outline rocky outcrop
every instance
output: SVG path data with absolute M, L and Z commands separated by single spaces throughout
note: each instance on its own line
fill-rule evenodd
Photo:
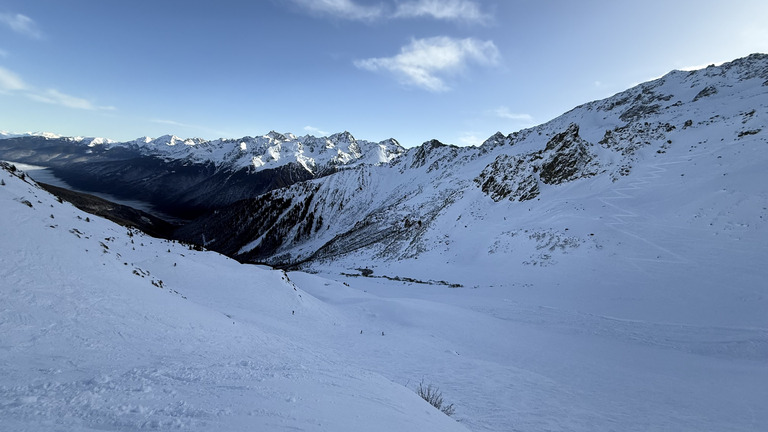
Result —
M 588 149 L 592 144 L 579 137 L 579 126 L 573 122 L 565 131 L 554 136 L 547 144 L 544 157 L 541 163 L 539 176 L 542 182 L 554 185 L 594 175 L 598 172 L 592 161 L 596 158 Z
M 537 155 L 519 156 L 503 155 L 498 156 L 494 162 L 487 166 L 474 181 L 478 186 L 496 202 L 506 199 L 513 201 L 524 201 L 532 199 L 538 196 L 540 192 L 535 171 L 537 167 L 534 163 Z
M 704 87 L 695 97 L 694 96 L 693 102 L 695 102 L 705 97 L 707 97 L 716 94 L 718 91 L 716 87 L 712 85 Z
M 513 201 L 526 201 L 536 197 L 540 194 L 539 182 L 555 185 L 594 175 L 599 171 L 594 155 L 590 150 L 592 144 L 579 137 L 579 126 L 572 122 L 565 131 L 557 134 L 548 141 L 544 150 L 523 155 L 500 155 L 479 174 L 473 181 L 496 202 L 506 199 Z

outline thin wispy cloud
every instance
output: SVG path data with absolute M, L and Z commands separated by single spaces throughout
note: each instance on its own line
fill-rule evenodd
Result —
M 434 92 L 442 92 L 451 89 L 445 81 L 446 77 L 454 75 L 462 71 L 471 63 L 487 66 L 498 63 L 500 56 L 498 49 L 492 41 L 481 41 L 473 38 L 457 39 L 445 36 L 423 39 L 415 39 L 409 44 L 401 48 L 400 53 L 391 57 L 372 58 L 354 61 L 354 65 L 361 69 L 377 72 L 381 71 L 393 74 L 400 82 Z
M 512 120 L 522 123 L 529 124 L 533 124 L 534 120 L 532 116 L 528 114 L 522 113 L 515 113 L 511 111 L 507 106 L 501 106 L 491 110 L 491 114 L 495 116 L 503 119 Z
M 187 128 L 195 128 L 196 126 L 175 121 L 171 120 L 163 119 L 151 119 L 150 121 L 153 123 L 168 125 Z
M 16 74 L 11 71 L 4 68 L 0 67 L 0 92 L 7 92 L 12 91 L 23 90 L 27 87 L 23 80 Z
M 483 11 L 477 1 L 467 0 L 414 0 L 377 3 L 373 5 L 362 5 L 354 0 L 291 0 L 294 4 L 311 13 L 340 19 L 366 21 L 390 19 L 428 18 L 440 20 L 479 24 L 485 24 L 491 21 L 492 17 Z
M 483 12 L 477 2 L 466 0 L 418 0 L 398 3 L 394 13 L 392 17 L 399 18 L 408 18 L 429 17 L 440 20 L 453 21 L 484 24 L 490 21 L 491 16 Z
M 350 20 L 359 20 L 368 21 L 377 19 L 385 16 L 385 9 L 383 5 L 367 6 L 360 5 L 351 0 L 291 0 L 296 4 L 312 13 Z
M 303 129 L 310 134 L 316 136 L 325 136 L 329 135 L 329 133 L 318 128 L 312 126 L 306 125 Z
M 116 109 L 114 106 L 99 106 L 90 100 L 70 95 L 54 89 L 39 90 L 29 85 L 17 74 L 7 69 L 0 67 L 0 94 L 9 94 L 14 93 L 23 95 L 30 99 L 47 104 L 57 105 L 69 108 L 89 110 L 112 111 Z
M 0 23 L 8 27 L 15 32 L 34 39 L 41 39 L 43 35 L 41 31 L 38 28 L 35 22 L 30 18 L 22 14 L 4 13 L 0 13 Z
M 90 100 L 66 94 L 54 89 L 48 89 L 41 92 L 31 92 L 27 94 L 28 97 L 34 100 L 45 103 L 62 106 L 70 108 L 88 110 L 95 110 L 112 111 L 116 109 L 114 106 L 99 106 Z
M 481 145 L 485 140 L 472 133 L 465 133 L 459 137 L 459 141 L 466 146 L 477 146 Z

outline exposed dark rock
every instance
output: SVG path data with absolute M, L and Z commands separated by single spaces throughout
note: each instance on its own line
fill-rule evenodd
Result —
M 619 117 L 623 122 L 632 122 L 659 112 L 662 105 L 658 102 L 667 102 L 675 96 L 656 93 L 654 90 L 664 82 L 664 78 L 648 83 L 642 85 L 639 92 L 635 96 L 630 107 L 623 112 Z M 636 88 L 627 92 L 637 91 Z
M 496 202 L 506 199 L 513 201 L 526 201 L 536 197 L 540 194 L 539 181 L 555 185 L 596 174 L 597 168 L 593 162 L 595 157 L 589 150 L 590 144 L 579 136 L 579 126 L 573 123 L 563 132 L 557 134 L 549 140 L 544 150 L 523 155 L 500 155 L 475 178 L 474 182 Z
M 753 130 L 749 130 L 741 131 L 738 133 L 738 137 L 740 138 L 744 136 L 753 135 L 755 135 L 761 131 L 761 129 L 755 129 Z
M 579 126 L 573 123 L 563 132 L 556 135 L 547 143 L 545 151 L 546 155 L 541 163 L 540 178 L 545 184 L 559 184 L 596 174 L 596 170 L 589 168 L 594 156 L 588 149 L 591 144 L 581 138 L 578 134 Z
M 711 85 L 710 85 L 701 90 L 698 94 L 694 97 L 693 102 L 695 102 L 702 98 L 710 96 L 716 94 L 718 91 L 716 87 Z
M 524 201 L 532 199 L 539 195 L 538 179 L 535 175 L 536 165 L 532 162 L 541 156 L 537 154 L 522 156 L 500 155 L 489 165 L 474 180 L 480 187 L 483 192 L 487 194 L 496 202 L 506 199 L 513 201 Z

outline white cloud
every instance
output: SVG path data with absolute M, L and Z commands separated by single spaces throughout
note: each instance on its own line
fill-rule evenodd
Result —
M 20 34 L 36 39 L 41 39 L 42 35 L 34 21 L 30 18 L 22 14 L 0 13 L 0 24 L 5 24 L 12 30 Z
M 403 18 L 426 17 L 430 17 L 441 20 L 471 22 L 472 23 L 487 23 L 492 17 L 482 12 L 479 6 L 476 2 L 467 0 L 418 0 L 414 1 L 404 2 L 398 4 L 393 17 Z
M 501 106 L 491 111 L 493 112 L 491 113 L 496 116 L 504 119 L 513 120 L 523 123 L 529 124 L 533 124 L 534 120 L 532 116 L 528 114 L 520 113 L 515 113 L 511 112 L 509 108 L 505 106 Z
M 415 39 L 409 44 L 401 48 L 400 53 L 392 57 L 373 58 L 354 61 L 356 67 L 371 71 L 383 71 L 395 74 L 404 84 L 413 85 L 434 92 L 446 91 L 450 89 L 444 80 L 444 75 L 452 75 L 464 69 L 469 62 L 485 65 L 492 65 L 497 63 L 500 57 L 498 49 L 492 41 L 480 41 L 472 38 L 462 39 L 456 39 L 444 36 L 424 39 Z
M 111 106 L 97 106 L 91 101 L 86 99 L 73 96 L 66 94 L 54 89 L 48 89 L 41 92 L 31 92 L 26 95 L 34 100 L 50 104 L 63 106 L 70 108 L 89 110 L 105 110 L 109 111 L 117 109 Z
M 310 134 L 317 136 L 328 136 L 329 134 L 328 132 L 321 130 L 318 128 L 311 126 L 307 125 L 303 129 Z
M 359 5 L 351 0 L 293 0 L 293 2 L 300 6 L 305 8 L 314 13 L 329 15 L 339 18 L 354 20 L 373 20 L 384 16 L 384 9 L 382 5 L 370 6 L 365 6 Z
M 196 126 L 179 122 L 171 120 L 163 119 L 151 119 L 150 121 L 153 123 L 163 124 L 168 125 L 181 127 L 188 128 L 195 128 Z
M 19 90 L 23 90 L 27 88 L 27 87 L 23 80 L 19 76 L 12 72 L 4 68 L 0 67 L 0 92 L 14 91 Z
M 439 20 L 485 24 L 491 21 L 492 17 L 482 11 L 478 3 L 472 0 L 412 0 L 404 1 L 396 0 L 396 6 L 380 2 L 372 5 L 362 5 L 354 0 L 290 0 L 295 4 L 311 13 L 329 16 L 342 19 L 366 21 L 395 18 L 411 18 L 428 17 Z
M 23 79 L 13 72 L 4 68 L 0 67 L 0 94 L 7 94 L 11 92 L 17 92 L 35 101 L 77 109 L 110 111 L 117 109 L 112 106 L 99 106 L 87 99 L 77 97 L 63 93 L 55 89 L 39 90 L 25 83 Z
M 481 145 L 485 140 L 471 133 L 466 133 L 459 137 L 459 141 L 464 145 L 471 146 L 477 146 Z
M 693 71 L 707 68 L 707 67 L 712 65 L 717 66 L 721 65 L 725 62 L 717 62 L 713 63 L 703 64 L 698 65 L 686 66 L 680 68 L 677 70 L 686 71 Z M 661 77 L 657 77 L 656 79 L 660 78 Z

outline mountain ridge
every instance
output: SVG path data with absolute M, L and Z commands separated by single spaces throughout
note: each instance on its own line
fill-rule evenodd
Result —
M 713 137 L 738 141 L 748 137 L 758 137 L 763 141 L 767 114 L 764 88 L 768 79 L 768 55 L 754 56 L 692 72 L 674 71 L 656 80 L 641 84 L 604 100 L 584 104 L 547 123 L 507 135 L 495 134 L 479 147 L 456 147 L 432 140 L 410 150 L 388 164 L 342 172 L 333 176 L 276 190 L 251 203 L 246 201 L 235 204 L 237 219 L 227 220 L 227 211 L 220 210 L 181 229 L 178 235 L 188 241 L 200 241 L 200 233 L 208 231 L 206 242 L 209 247 L 221 248 L 245 261 L 258 261 L 280 266 L 300 266 L 371 247 L 369 259 L 411 259 L 440 243 L 436 238 L 448 229 L 444 220 L 426 245 L 422 240 L 437 216 L 463 196 L 474 195 L 478 189 L 494 201 L 522 202 L 540 199 L 549 192 L 579 180 L 607 176 L 613 184 L 632 175 L 636 166 L 664 156 L 673 147 L 689 144 L 692 150 L 703 143 L 699 137 L 703 130 L 710 130 Z M 236 245 L 223 246 L 224 241 L 209 232 L 216 226 L 235 226 Z M 271 217 L 248 217 L 268 213 Z M 270 203 L 279 203 L 270 211 Z

